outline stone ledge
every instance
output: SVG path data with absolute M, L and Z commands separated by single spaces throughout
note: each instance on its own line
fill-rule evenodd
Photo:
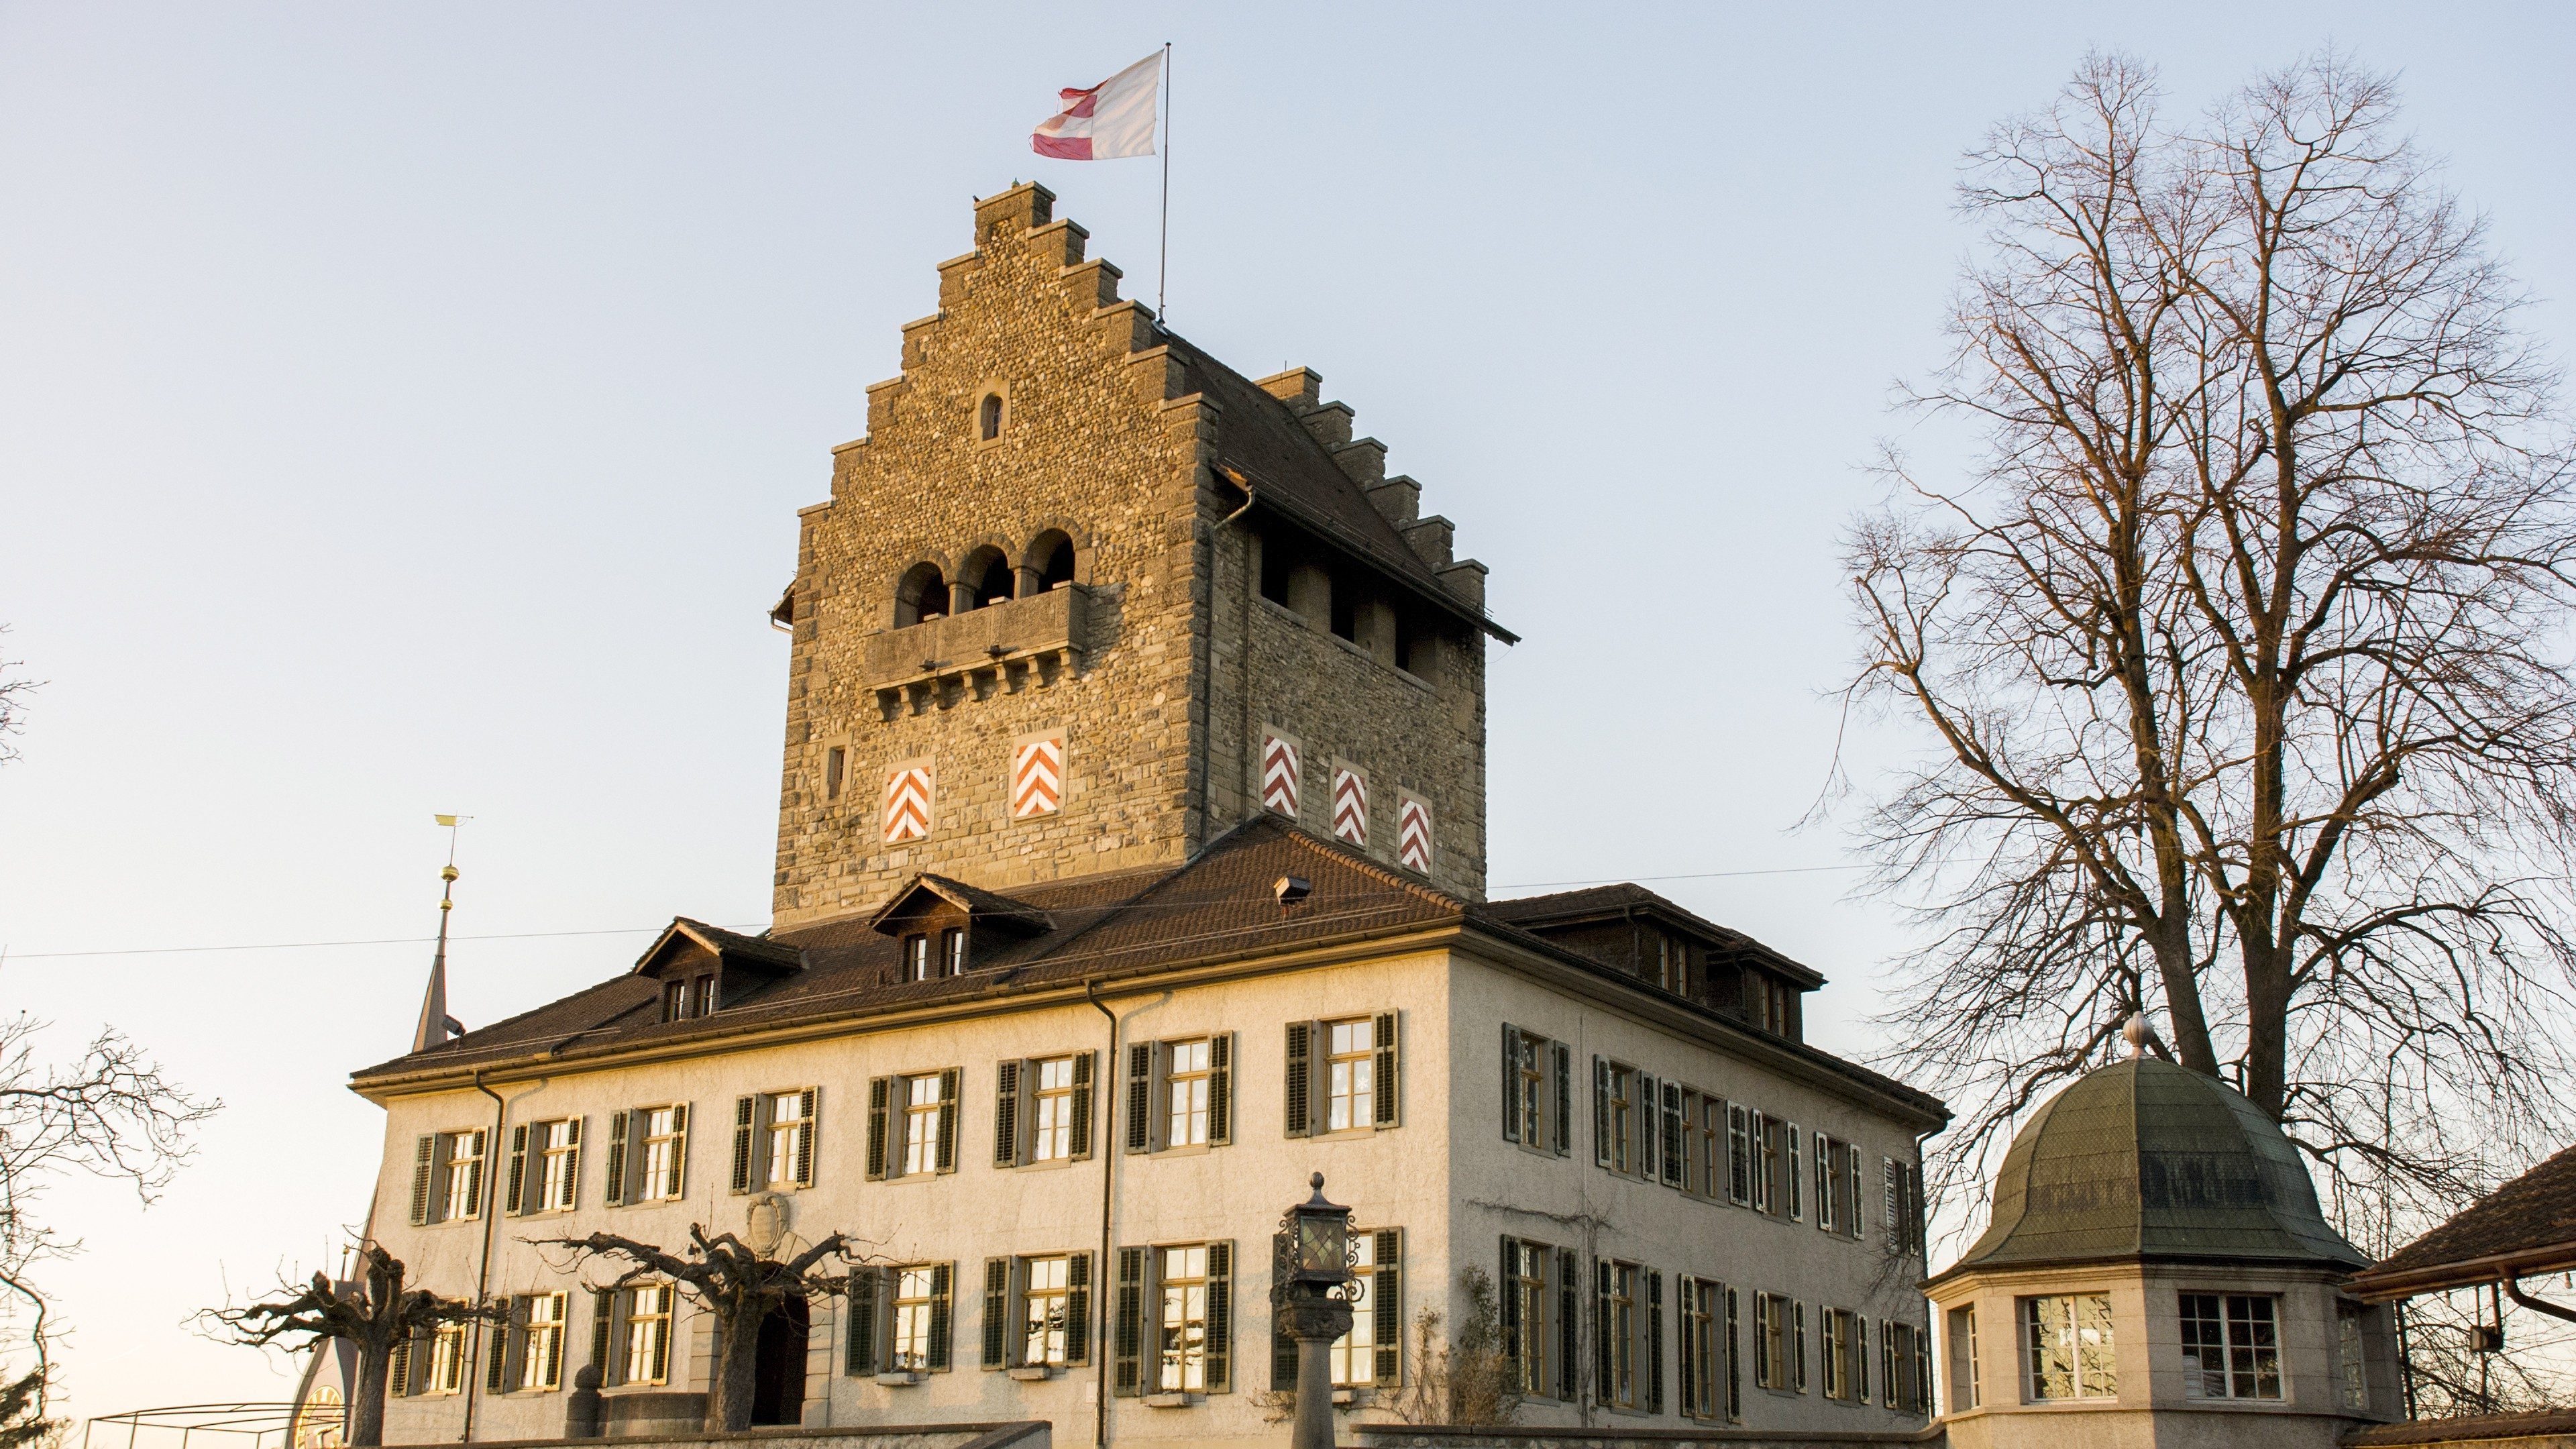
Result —
M 618 1436 L 604 1439 L 536 1439 L 477 1441 L 482 1449 L 595 1449 L 604 1444 L 623 1446 L 828 1445 L 832 1449 L 1049 1449 L 1053 1425 L 1046 1420 L 906 1425 L 861 1425 L 826 1427 L 790 1425 L 758 1427 L 735 1434 L 711 1434 L 701 1431 L 683 1434 Z M 424 1441 L 444 1445 L 451 1440 Z

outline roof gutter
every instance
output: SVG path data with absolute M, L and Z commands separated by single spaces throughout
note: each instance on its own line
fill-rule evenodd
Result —
M 2343 1282 L 2345 1290 L 2366 1302 L 2387 1302 L 2435 1291 L 2505 1282 L 2509 1284 L 2520 1277 L 2576 1269 L 2576 1239 L 2500 1254 L 2494 1254 L 2416 1269 L 2390 1271 L 2374 1268 L 2357 1273 Z

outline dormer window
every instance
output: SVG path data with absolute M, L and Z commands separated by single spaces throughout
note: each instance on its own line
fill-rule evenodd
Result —
M 941 932 L 941 957 L 943 974 L 951 976 L 962 975 L 966 969 L 967 953 L 967 932 L 962 928 L 951 928 Z
M 670 1022 L 709 1016 L 719 1007 L 719 989 L 717 976 L 712 972 L 666 981 L 663 988 L 663 1021 Z
M 908 981 L 925 981 L 931 979 L 931 941 L 927 933 L 915 933 L 903 939 L 904 963 L 904 979 Z

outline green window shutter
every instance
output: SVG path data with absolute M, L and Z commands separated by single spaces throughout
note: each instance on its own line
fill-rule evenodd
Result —
M 931 1371 L 945 1371 L 951 1367 L 953 1263 L 939 1263 L 932 1268 L 930 1316 L 930 1340 L 927 1352 L 927 1368 Z
M 489 1143 L 484 1130 L 475 1130 L 471 1135 L 469 1176 L 463 1215 L 468 1219 L 478 1219 L 482 1216 L 486 1159 Z
M 409 1220 L 413 1225 L 424 1225 L 430 1221 L 431 1191 L 438 1137 L 434 1134 L 419 1136 L 416 1140 L 415 1167 L 412 1186 Z
M 885 1076 L 870 1079 L 865 1176 L 868 1180 L 882 1180 L 886 1177 L 888 1117 L 891 1080 Z
M 988 1370 L 1005 1367 L 1010 1335 L 1009 1313 L 1011 1260 L 1006 1257 L 992 1257 L 985 1261 L 983 1312 L 981 1337 L 982 1367 Z
M 1073 1060 L 1073 1092 L 1070 1134 L 1072 1140 L 1070 1156 L 1076 1160 L 1088 1159 L 1092 1152 L 1092 1125 L 1095 1089 L 1095 1052 L 1085 1051 L 1076 1054 Z
M 1520 1246 L 1511 1236 L 1500 1237 L 1500 1272 L 1496 1280 L 1498 1287 L 1498 1316 L 1503 1356 L 1514 1368 L 1514 1387 L 1531 1382 L 1527 1370 L 1534 1344 L 1525 1341 L 1520 1284 Z
M 1661 1414 L 1664 1409 L 1664 1277 L 1659 1271 L 1646 1274 L 1648 1292 L 1645 1331 L 1647 1410 L 1650 1414 Z
M 1856 1314 L 1853 1319 L 1853 1343 L 1851 1349 L 1851 1359 L 1856 1378 L 1854 1397 L 1856 1402 L 1866 1404 L 1871 1398 L 1870 1375 L 1870 1356 L 1868 1349 L 1870 1338 L 1869 1320 L 1866 1316 Z
M 1299 1353 L 1297 1340 L 1286 1331 L 1284 1315 L 1278 1313 L 1274 1302 L 1271 1343 L 1272 1353 L 1271 1388 L 1274 1392 L 1293 1393 L 1298 1379 Z M 1287 1232 L 1273 1234 L 1272 1243 L 1273 1282 L 1284 1283 L 1292 1258 L 1292 1247 Z
M 1375 1126 L 1382 1128 L 1397 1126 L 1400 1122 L 1399 1108 L 1401 1096 L 1399 1037 L 1400 1021 L 1396 1011 L 1377 1014 L 1375 1021 L 1376 1062 L 1373 1105 Z
M 1606 1168 L 1611 1165 L 1609 1065 L 1604 1058 L 1597 1054 L 1593 1057 L 1594 1099 L 1594 1141 L 1596 1166 Z
M 512 1344 L 511 1324 L 506 1316 L 504 1321 L 488 1325 L 486 1351 L 487 1360 L 485 1389 L 487 1393 L 500 1394 L 515 1386 L 508 1373 L 508 1357 Z M 497 1305 L 507 1316 L 513 1310 L 514 1300 L 503 1297 L 497 1300 Z
M 579 1184 L 581 1177 L 582 1141 L 585 1118 L 576 1116 L 567 1123 L 566 1186 L 566 1207 L 577 1207 L 579 1200 Z
M 1595 1401 L 1606 1405 L 1610 1402 L 1613 1391 L 1610 1374 L 1614 1359 L 1612 1336 L 1614 1325 L 1611 1300 L 1613 1269 L 1610 1261 L 1596 1256 L 1594 1260 L 1595 1288 L 1594 1299 L 1595 1353 Z
M 1209 1140 L 1212 1145 L 1231 1142 L 1232 1103 L 1231 1082 L 1234 1033 L 1216 1033 L 1210 1040 L 1209 1114 Z
M 527 1124 L 517 1124 L 511 1130 L 509 1154 L 501 1205 L 504 1214 L 514 1216 L 523 1214 L 527 1209 L 525 1198 L 527 1186 L 527 1151 L 529 1131 Z
M 1742 1384 L 1740 1337 L 1740 1300 L 1738 1290 L 1730 1287 L 1725 1290 L 1725 1391 L 1724 1414 L 1729 1421 L 1741 1419 L 1742 1410 L 1741 1388 Z
M 1374 1379 L 1381 1385 L 1394 1385 L 1400 1382 L 1404 1324 L 1401 1295 L 1401 1229 L 1381 1229 L 1375 1233 L 1372 1291 L 1375 1344 Z
M 1571 1049 L 1567 1043 L 1552 1043 L 1554 1112 L 1553 1131 L 1553 1149 L 1555 1156 L 1570 1157 L 1572 1140 L 1571 1095 Z
M 1557 1272 L 1559 1323 L 1559 1342 L 1558 1397 L 1568 1403 L 1576 1402 L 1580 1392 L 1579 1259 L 1572 1249 L 1558 1251 Z
M 1311 1136 L 1311 1044 L 1313 1024 L 1307 1021 L 1291 1021 L 1286 1027 L 1284 1098 L 1284 1135 L 1291 1138 Z
M 670 1156 L 669 1177 L 660 1187 L 664 1198 L 679 1199 L 685 1194 L 690 1108 L 686 1103 L 672 1106 L 674 1139 Z
M 609 1138 L 605 1158 L 603 1199 L 604 1205 L 615 1206 L 626 1202 L 626 1167 L 629 1112 L 621 1110 L 609 1114 Z
M 387 1393 L 389 1397 L 409 1396 L 410 1390 L 411 1340 L 406 1337 L 392 1344 L 389 1353 Z
M 1696 1280 L 1688 1276 L 1676 1275 L 1676 1310 L 1678 1322 L 1676 1368 L 1677 1410 L 1685 1416 L 1698 1416 L 1702 1413 L 1693 1354 L 1701 1347 L 1698 1337 L 1700 1329 L 1694 1314 L 1698 1304 Z
M 1501 1118 L 1502 1134 L 1507 1141 L 1520 1142 L 1523 1138 L 1520 1108 L 1521 1099 L 1519 1070 L 1520 1032 L 1507 1021 L 1501 1028 Z
M 800 1095 L 801 1114 L 804 1126 L 798 1136 L 794 1167 L 794 1182 L 800 1187 L 812 1187 L 815 1181 L 815 1161 L 819 1130 L 819 1088 L 805 1088 Z
M 1117 1250 L 1113 1305 L 1112 1344 L 1113 1363 L 1112 1390 L 1114 1395 L 1137 1396 L 1142 1377 L 1145 1260 L 1147 1249 L 1140 1247 L 1122 1247 Z
M 664 1310 L 669 1315 L 664 1330 L 655 1342 L 650 1374 L 653 1381 L 665 1384 L 669 1383 L 669 1358 L 672 1342 L 678 1328 L 677 1295 L 675 1290 L 669 1290 L 664 1299 Z
M 735 1115 L 730 1192 L 738 1195 L 750 1192 L 753 1185 L 753 1170 L 755 1099 L 749 1095 L 737 1098 Z
M 1019 1160 L 1019 1087 L 1022 1065 L 1018 1059 L 1004 1059 L 997 1064 L 993 1157 L 994 1166 L 1005 1168 L 1017 1165 Z
M 1068 1364 L 1086 1364 L 1090 1361 L 1092 1281 L 1092 1255 L 1088 1251 L 1068 1254 L 1066 1308 L 1066 1355 Z
M 1125 1152 L 1140 1153 L 1148 1151 L 1151 1143 L 1151 1092 L 1154 1056 L 1153 1043 L 1133 1043 L 1128 1050 Z
M 952 1067 L 939 1073 L 939 1102 L 936 1147 L 936 1170 L 941 1173 L 950 1173 L 956 1170 L 956 1149 L 958 1134 L 960 1071 Z
M 1232 1387 L 1230 1375 L 1232 1332 L 1232 1241 L 1228 1240 L 1207 1244 L 1205 1379 L 1208 1393 L 1229 1392 Z
M 875 1268 L 861 1267 L 853 1270 L 849 1276 L 847 1292 L 849 1323 L 846 1338 L 845 1372 L 852 1375 L 873 1375 L 877 1370 L 877 1285 L 879 1276 Z
M 1679 1083 L 1667 1079 L 1662 1086 L 1661 1130 L 1663 1135 L 1662 1179 L 1666 1186 L 1687 1187 L 1688 1145 L 1689 1136 L 1684 1109 L 1684 1093 Z
M 601 1288 L 591 1294 L 593 1309 L 591 1349 L 591 1364 L 599 1370 L 602 1387 L 613 1385 L 620 1381 L 619 1365 L 612 1353 L 612 1332 L 615 1325 L 616 1292 Z
M 1795 1390 L 1803 1395 L 1808 1389 L 1808 1361 L 1807 1306 L 1802 1299 L 1793 1304 L 1793 1327 L 1791 1348 L 1793 1357 L 1792 1377 Z

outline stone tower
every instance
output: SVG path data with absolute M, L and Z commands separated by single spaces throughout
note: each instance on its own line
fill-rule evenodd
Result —
M 1418 514 L 1419 485 L 1384 473 L 1384 445 L 1351 435 L 1352 410 L 1320 399 L 1318 375 L 1300 368 L 1253 382 L 1160 327 L 1150 308 L 1117 298 L 1118 269 L 1085 255 L 1084 229 L 1051 216 L 1052 194 L 1028 183 L 974 206 L 974 250 L 939 266 L 939 311 L 903 328 L 902 375 L 869 388 L 868 436 L 835 449 L 830 501 L 804 509 L 796 577 L 774 616 L 793 629 L 773 914 L 785 926 L 875 908 L 898 882 L 925 870 L 983 887 L 1180 863 L 1205 842 L 1266 807 L 1463 896 L 1480 898 L 1485 876 L 1484 637 L 1513 638 L 1483 616 L 1483 565 L 1452 558 L 1450 522 Z

